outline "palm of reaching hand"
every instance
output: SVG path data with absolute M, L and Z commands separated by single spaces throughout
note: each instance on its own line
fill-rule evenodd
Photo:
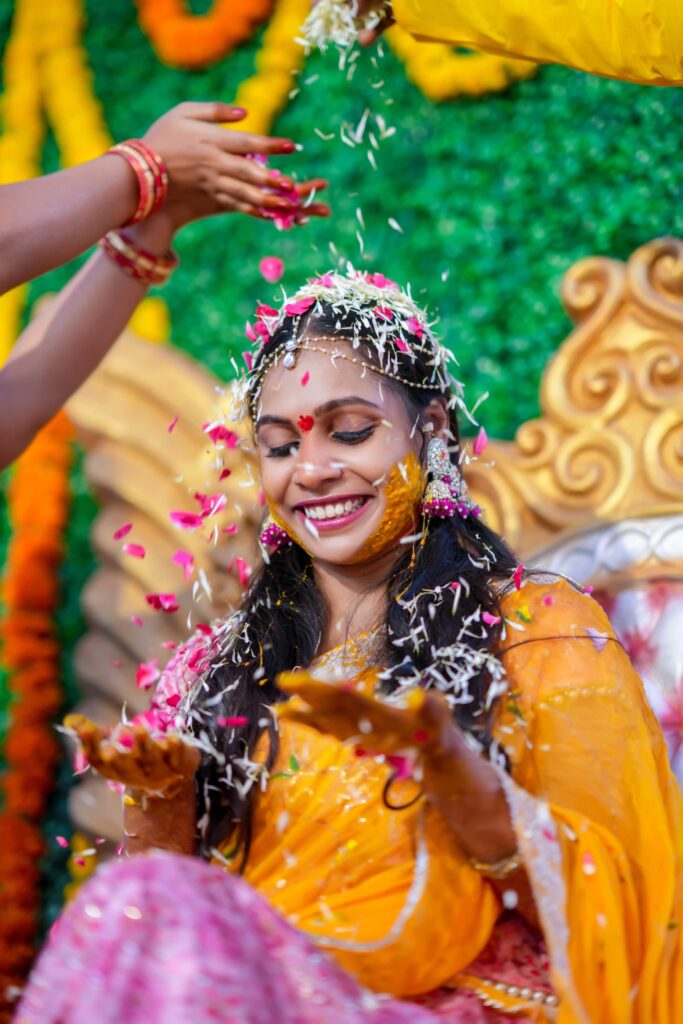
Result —
M 78 739 L 91 766 L 105 778 L 124 785 L 129 789 L 148 794 L 169 796 L 194 777 L 200 760 L 199 750 L 186 744 L 176 733 L 153 737 L 144 725 L 132 725 L 103 729 L 81 714 L 69 714 L 64 721 L 64 727 Z

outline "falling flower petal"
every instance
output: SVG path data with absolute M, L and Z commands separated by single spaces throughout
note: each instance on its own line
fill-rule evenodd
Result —
M 141 617 L 137 615 L 131 615 L 131 620 L 135 626 L 140 627 L 142 627 L 143 623 L 143 621 Z
M 69 848 L 69 841 L 65 837 L 61 835 L 55 836 L 56 841 L 60 847 L 65 848 Z
M 488 437 L 485 429 L 482 425 L 480 428 L 476 438 L 473 444 L 473 454 L 478 457 L 485 449 L 488 443 Z
M 177 644 L 172 641 L 166 641 L 161 644 L 161 646 L 166 649 L 173 650 L 177 649 Z
M 168 433 L 172 433 L 175 427 L 179 420 L 179 416 L 177 414 L 170 423 L 168 427 L 167 426 L 167 431 Z
M 252 568 L 244 558 L 240 557 L 236 557 L 231 561 L 229 568 L 232 571 L 236 571 L 238 576 L 239 581 L 242 588 L 246 587 L 252 572 Z
M 513 574 L 513 579 L 514 585 L 516 590 L 519 591 L 521 587 L 524 569 L 524 565 L 521 563 L 519 563 L 516 568 Z
M 155 610 L 167 613 L 173 613 L 179 609 L 176 595 L 172 593 L 159 593 L 157 594 L 151 593 L 145 595 L 145 599 L 150 606 Z
M 238 532 L 238 528 L 237 524 L 230 524 L 229 526 L 222 528 L 222 532 L 226 534 L 235 534 Z
M 251 372 L 253 367 L 253 356 L 251 352 L 246 351 L 241 354 L 247 366 L 248 371 Z
M 310 374 L 307 370 L 302 377 L 301 380 L 301 385 L 304 386 L 307 384 L 310 378 Z
M 179 511 L 173 511 L 168 514 L 172 522 L 177 528 L 193 530 L 203 525 L 204 517 L 198 514 Z
M 554 597 L 551 595 L 546 595 L 543 599 L 543 604 L 547 606 L 552 606 L 554 603 Z
M 376 316 L 384 320 L 391 321 L 394 317 L 394 313 L 392 309 L 388 307 L 384 306 L 377 306 L 374 311 Z
M 195 567 L 195 562 L 192 554 L 183 549 L 179 549 L 173 554 L 172 559 L 173 564 L 180 566 L 183 570 L 184 579 L 187 580 L 191 577 Z
M 312 284 L 316 285 L 320 285 L 324 287 L 331 288 L 334 286 L 334 282 L 330 274 L 326 273 L 320 277 L 313 279 Z
M 414 763 L 412 759 L 405 755 L 392 755 L 386 755 L 386 762 L 394 769 L 396 780 L 400 781 L 412 778 Z
M 136 685 L 141 689 L 148 689 L 160 678 L 160 672 L 158 666 L 158 659 L 150 660 L 152 661 L 140 663 L 137 668 L 136 675 Z
M 245 326 L 245 335 L 247 339 L 253 342 L 257 342 L 258 338 L 250 322 L 247 322 Z
M 227 503 L 227 498 L 225 494 L 205 495 L 195 491 L 194 498 L 200 505 L 202 518 L 206 518 L 216 514 L 224 508 Z
M 122 549 L 123 553 L 136 558 L 144 559 L 146 555 L 146 549 L 142 545 L 134 543 L 126 543 Z
M 129 522 L 124 524 L 114 532 L 113 537 L 114 540 L 118 540 L 121 539 L 131 532 L 133 524 Z
M 587 595 L 591 595 L 592 594 L 594 589 L 593 586 L 588 584 L 588 585 L 584 586 L 583 589 L 583 593 Z
M 283 260 L 277 257 L 263 257 L 259 263 L 259 271 L 267 282 L 272 284 L 277 283 L 283 275 L 284 271 L 284 264 Z
M 233 432 L 219 423 L 207 423 L 202 426 L 203 432 L 207 434 L 215 444 L 224 441 L 228 448 L 234 448 L 237 442 L 237 435 Z
M 174 708 L 177 706 L 181 699 L 181 695 L 177 693 L 173 694 L 166 698 L 165 702 L 167 706 Z
M 482 620 L 488 625 L 498 625 L 501 621 L 501 617 L 494 615 L 485 610 L 482 614 Z
M 248 724 L 248 717 L 241 715 L 236 715 L 232 716 L 217 716 L 217 724 L 222 727 L 236 727 Z
M 223 468 L 219 475 L 219 482 L 227 478 L 232 474 L 232 470 L 228 468 Z
M 397 336 L 394 340 L 397 348 L 404 353 L 409 353 L 409 347 L 405 341 L 401 338 Z

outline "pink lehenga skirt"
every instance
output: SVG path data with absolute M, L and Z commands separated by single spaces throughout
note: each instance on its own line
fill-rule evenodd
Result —
M 54 927 L 33 972 L 16 1013 L 15 1024 L 438 1024 L 491 1024 L 511 1019 L 485 1006 L 473 992 L 443 989 L 416 1002 L 395 1000 L 366 990 L 284 919 L 249 884 L 198 858 L 161 853 L 121 860 L 103 866 L 84 887 Z M 521 964 L 506 963 L 507 980 L 529 985 L 531 979 Z M 538 955 L 528 959 L 538 974 Z

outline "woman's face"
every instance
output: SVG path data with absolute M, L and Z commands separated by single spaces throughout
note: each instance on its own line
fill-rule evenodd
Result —
M 255 425 L 263 487 L 273 518 L 315 558 L 337 565 L 368 563 L 397 545 L 401 537 L 414 531 L 417 524 L 417 508 L 424 485 L 420 459 L 424 435 L 415 423 L 401 397 L 388 388 L 384 378 L 345 359 L 332 359 L 328 353 L 302 350 L 292 371 L 279 364 L 267 373 L 263 385 L 258 419 Z

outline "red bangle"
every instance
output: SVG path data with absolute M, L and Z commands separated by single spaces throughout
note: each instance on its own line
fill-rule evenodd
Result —
M 140 247 L 121 231 L 111 231 L 100 240 L 99 244 L 103 250 L 120 268 L 123 272 L 144 284 L 148 285 L 164 283 L 179 263 L 177 255 L 171 251 L 165 255 L 158 256 Z
M 149 145 L 141 140 L 133 139 L 112 146 L 109 152 L 122 156 L 132 168 L 136 176 L 138 184 L 138 205 L 132 217 L 124 226 L 130 226 L 150 216 L 160 208 L 167 196 L 169 179 L 168 174 L 162 159 Z

